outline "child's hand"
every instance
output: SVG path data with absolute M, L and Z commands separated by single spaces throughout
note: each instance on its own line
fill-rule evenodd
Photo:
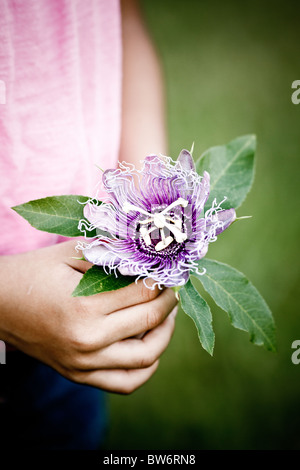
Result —
M 0 338 L 26 353 L 48 364 L 69 379 L 111 391 L 122 393 L 130 393 L 147 381 L 157 368 L 159 357 L 168 345 L 173 332 L 175 314 L 169 315 L 176 305 L 175 295 L 171 289 L 160 291 L 147 289 L 141 281 L 132 284 L 127 287 L 89 297 L 72 297 L 71 294 L 85 271 L 92 265 L 88 263 L 70 258 L 77 255 L 74 249 L 75 242 L 71 241 L 28 253 L 1 258 L 1 277 Z M 132 337 L 146 331 L 143 339 L 137 339 Z

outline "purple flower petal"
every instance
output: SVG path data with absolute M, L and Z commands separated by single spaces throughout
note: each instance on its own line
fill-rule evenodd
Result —
M 118 271 L 119 271 L 121 275 L 126 276 L 134 276 L 135 274 L 133 270 L 128 266 L 120 266 L 119 268 L 118 266 Z
M 218 212 L 217 215 L 218 220 L 220 224 L 220 225 L 216 230 L 216 235 L 218 235 L 221 233 L 230 226 L 230 224 L 234 222 L 236 219 L 236 213 L 234 209 L 232 208 L 233 209 L 223 210 Z
M 164 160 L 161 158 L 155 155 L 150 155 L 145 158 L 143 168 L 143 176 L 148 175 L 152 177 L 150 178 L 154 178 L 158 176 L 162 176 L 163 171 L 165 166 Z
M 191 155 L 187 150 L 183 149 L 180 153 L 176 165 L 177 169 L 180 163 L 182 169 L 187 172 L 194 171 L 196 171 L 194 161 Z
M 174 273 L 173 276 L 168 279 L 165 280 L 164 284 L 166 287 L 170 287 L 182 285 L 186 284 L 187 280 L 188 282 L 189 276 L 190 274 L 188 270 L 187 270 L 183 272 Z
M 207 201 L 209 196 L 210 190 L 210 176 L 208 172 L 204 171 L 203 177 L 197 191 L 197 198 L 196 202 L 197 208 L 200 214 L 202 212 Z
M 112 234 L 117 234 L 118 232 L 117 221 L 115 216 L 115 212 L 112 211 L 109 204 L 102 204 L 99 206 L 89 203 L 87 203 L 84 208 L 84 215 L 87 220 L 96 228 L 100 229 L 100 230 L 109 232 Z
M 89 248 L 83 249 L 83 253 L 86 260 L 96 265 L 102 266 L 106 266 L 118 264 L 122 259 L 115 254 L 105 245 L 96 245 Z

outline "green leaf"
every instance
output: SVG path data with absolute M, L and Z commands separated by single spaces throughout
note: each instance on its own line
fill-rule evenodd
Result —
M 207 303 L 200 295 L 194 287 L 190 280 L 180 289 L 179 293 L 182 307 L 185 313 L 191 317 L 195 323 L 200 341 L 204 349 L 211 355 L 213 354 L 214 343 L 215 337 L 214 332 L 212 326 L 212 317 L 210 309 Z
M 199 270 L 206 268 L 206 274 L 202 275 L 197 275 L 193 273 L 201 282 L 204 288 L 211 296 L 219 307 L 228 313 L 232 324 L 236 328 L 246 331 L 250 334 L 250 340 L 257 345 L 263 345 L 269 350 L 276 351 L 275 329 L 274 322 L 271 311 L 265 301 L 257 290 L 247 278 L 241 273 L 235 269 L 225 264 L 212 260 L 206 259 L 198 260 Z
M 70 195 L 61 195 L 34 200 L 11 208 L 14 210 L 25 219 L 34 227 L 39 230 L 57 234 L 68 237 L 74 237 L 81 236 L 84 234 L 78 228 L 78 224 L 81 219 L 85 219 L 83 214 L 84 204 L 90 199 L 84 196 Z M 86 237 L 92 237 L 96 236 L 96 230 L 91 231 L 86 231 Z
M 254 178 L 254 157 L 256 146 L 256 139 L 255 135 L 246 135 L 235 139 L 226 145 L 213 147 L 207 150 L 196 162 L 196 170 L 201 176 L 205 170 L 210 174 L 210 195 L 205 207 L 205 211 L 209 209 L 212 205 L 213 200 L 215 197 L 218 203 L 222 201 L 226 195 L 227 199 L 222 205 L 222 209 L 238 208 L 244 200 L 252 185 Z
M 127 286 L 135 281 L 135 276 L 122 276 L 120 273 L 117 278 L 114 273 L 108 275 L 101 266 L 93 265 L 83 276 L 79 283 L 75 289 L 72 294 L 73 297 L 84 296 L 89 296 L 108 291 L 116 290 Z

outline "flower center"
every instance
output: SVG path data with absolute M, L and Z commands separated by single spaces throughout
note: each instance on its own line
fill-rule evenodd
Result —
M 179 198 L 168 206 L 162 211 L 151 214 L 144 210 L 130 203 L 126 202 L 123 207 L 123 211 L 127 213 L 133 210 L 147 216 L 146 219 L 139 221 L 140 226 L 140 233 L 147 247 L 151 245 L 151 239 L 150 234 L 159 228 L 160 237 L 161 239 L 155 246 L 155 251 L 161 251 L 169 246 L 173 241 L 175 237 L 176 243 L 183 243 L 187 238 L 187 234 L 183 231 L 181 219 L 175 218 L 176 219 L 170 217 L 169 213 L 174 207 L 179 206 L 185 207 L 188 205 L 188 201 L 182 198 Z M 166 236 L 164 229 L 168 229 L 173 235 Z M 150 228 L 145 227 L 144 225 L 149 226 L 150 223 Z

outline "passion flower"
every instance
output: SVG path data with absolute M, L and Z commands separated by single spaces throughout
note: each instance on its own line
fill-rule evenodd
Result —
M 197 174 L 191 154 L 183 149 L 176 162 L 169 157 L 149 156 L 144 160 L 142 170 L 137 170 L 134 166 L 124 163 L 119 164 L 119 168 L 105 171 L 102 178 L 103 186 L 108 196 L 106 201 L 99 205 L 95 200 L 89 200 L 84 209 L 84 215 L 89 223 L 82 221 L 80 225 L 82 231 L 97 229 L 98 236 L 90 244 L 80 243 L 78 247 L 82 249 L 85 259 L 108 270 L 118 271 L 123 275 L 133 275 L 146 281 L 148 277 L 155 281 L 154 285 L 171 287 L 184 285 L 188 281 L 190 273 L 194 271 L 198 273 L 196 261 L 206 256 L 209 244 L 236 219 L 235 209 L 222 210 L 221 205 L 214 200 L 211 208 L 204 213 L 204 207 L 209 195 L 210 181 L 209 173 L 205 171 L 202 177 Z

